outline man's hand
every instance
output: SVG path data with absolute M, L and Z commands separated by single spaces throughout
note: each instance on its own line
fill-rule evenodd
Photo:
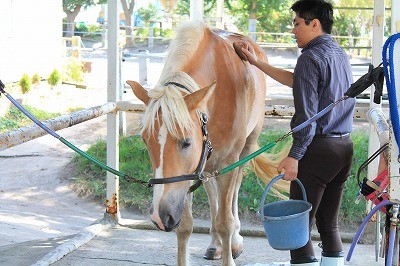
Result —
M 295 159 L 290 157 L 286 157 L 286 158 L 282 160 L 277 169 L 279 173 L 285 174 L 284 175 L 283 180 L 292 181 L 294 181 L 297 176 L 298 172 L 298 160 Z
M 242 53 L 246 56 L 247 60 L 250 64 L 255 65 L 257 64 L 257 60 L 258 60 L 254 50 L 252 46 L 248 43 L 242 47 Z

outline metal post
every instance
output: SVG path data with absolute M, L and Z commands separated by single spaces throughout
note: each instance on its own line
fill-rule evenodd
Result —
M 118 42 L 118 34 L 119 26 L 118 19 L 119 15 L 118 8 L 118 0 L 108 0 L 108 11 L 107 18 L 108 24 L 108 46 L 107 50 L 108 68 L 107 97 L 107 102 L 116 102 L 119 98 L 119 87 L 120 83 L 119 78 L 119 63 Z M 119 169 L 119 148 L 118 125 L 118 112 L 107 114 L 107 165 L 117 170 Z M 111 219 L 118 220 L 119 216 L 119 204 L 118 202 L 119 198 L 118 194 L 119 190 L 119 177 L 111 173 L 107 172 L 106 212 Z
M 193 21 L 197 20 L 202 21 L 203 21 L 204 13 L 204 1 L 202 0 L 190 0 L 190 20 Z
M 154 44 L 154 27 L 150 26 L 149 29 L 148 45 L 149 48 L 153 48 Z
M 384 1 L 378 0 L 374 0 L 374 10 L 373 33 L 372 56 L 372 64 L 375 66 L 379 65 L 382 61 L 382 51 L 384 32 L 385 16 L 385 8 Z M 369 133 L 368 152 L 368 156 L 370 156 L 378 149 L 380 145 L 379 140 L 377 135 L 374 131 L 373 124 L 370 123 Z M 368 166 L 368 179 L 373 180 L 378 174 L 378 160 L 373 160 Z M 380 108 L 380 105 L 373 103 L 373 97 L 371 97 L 370 102 L 370 107 Z M 370 95 L 374 95 L 374 91 L 375 87 L 371 85 L 370 90 Z
M 147 50 L 139 50 L 140 55 L 139 60 L 139 83 L 143 85 L 147 85 L 147 67 L 149 63 L 149 59 L 148 54 L 149 56 L 149 51 Z
M 125 90 L 124 82 L 122 78 L 122 71 L 124 59 L 123 57 L 123 53 L 122 49 L 119 49 L 119 65 L 120 63 L 119 72 L 119 94 L 118 101 L 122 101 L 124 100 Z M 122 136 L 126 136 L 126 113 L 124 112 L 118 112 L 119 124 L 119 135 Z
M 217 15 L 216 27 L 222 29 L 224 29 L 224 18 L 223 20 L 224 14 L 224 1 L 222 0 L 217 0 L 217 7 L 216 11 Z

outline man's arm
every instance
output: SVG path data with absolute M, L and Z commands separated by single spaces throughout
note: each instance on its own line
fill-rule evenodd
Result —
M 247 60 L 251 64 L 257 67 L 266 74 L 275 80 L 281 83 L 282 84 L 292 88 L 293 86 L 293 73 L 284 69 L 278 68 L 272 66 L 266 62 L 259 60 L 255 54 L 254 50 L 252 46 L 248 44 L 244 44 L 242 50 L 243 54 L 245 55 Z

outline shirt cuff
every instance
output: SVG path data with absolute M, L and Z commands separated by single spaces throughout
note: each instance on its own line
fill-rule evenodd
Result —
M 303 148 L 298 146 L 292 146 L 288 155 L 288 157 L 295 158 L 293 159 L 299 160 L 304 156 L 306 149 Z

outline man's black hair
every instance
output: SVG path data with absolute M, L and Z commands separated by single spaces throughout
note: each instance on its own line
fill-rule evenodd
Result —
M 307 25 L 309 24 L 309 20 L 317 19 L 321 22 L 322 30 L 326 33 L 331 34 L 332 30 L 333 22 L 333 8 L 332 4 L 323 0 L 299 0 L 293 4 L 291 8 L 297 15 L 297 16 L 306 20 Z

